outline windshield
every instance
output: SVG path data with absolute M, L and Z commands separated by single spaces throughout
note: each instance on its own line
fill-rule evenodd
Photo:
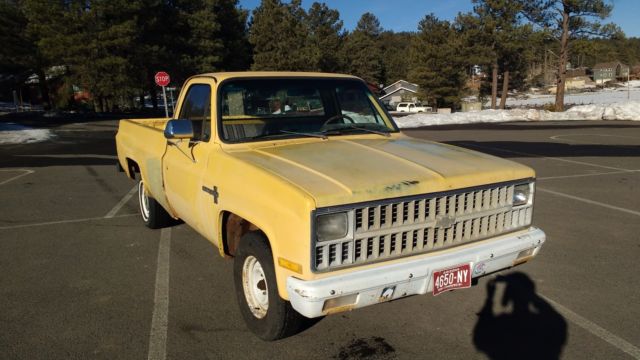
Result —
M 259 140 L 270 138 L 281 138 L 313 136 L 340 135 L 358 133 L 377 133 L 384 134 L 397 131 L 395 126 L 373 96 L 365 84 L 360 81 L 347 79 L 249 79 L 228 81 L 223 84 L 220 91 L 221 135 L 222 139 L 229 142 L 239 142 Z

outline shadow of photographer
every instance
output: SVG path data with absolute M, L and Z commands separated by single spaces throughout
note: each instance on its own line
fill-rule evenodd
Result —
M 567 325 L 565 319 L 547 302 L 535 293 L 535 283 L 526 275 L 520 272 L 516 272 L 503 276 L 498 276 L 487 283 L 487 297 L 484 305 L 479 314 L 479 318 L 474 329 L 473 340 L 477 349 L 484 353 L 491 359 L 559 359 L 564 345 L 567 339 Z M 497 288 L 501 283 L 503 292 L 500 304 L 493 306 Z

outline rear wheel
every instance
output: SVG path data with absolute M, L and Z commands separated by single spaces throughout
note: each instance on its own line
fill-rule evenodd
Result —
M 159 203 L 149 195 L 145 188 L 143 181 L 141 180 L 138 184 L 138 195 L 140 211 L 143 221 L 148 228 L 155 229 L 165 227 L 171 225 L 173 219 Z
M 306 318 L 294 310 L 289 302 L 279 297 L 276 281 L 274 265 L 271 251 L 266 238 L 259 232 L 251 232 L 243 235 L 234 260 L 234 278 L 236 297 L 243 317 L 248 328 L 257 336 L 264 340 L 271 341 L 291 336 L 303 330 Z

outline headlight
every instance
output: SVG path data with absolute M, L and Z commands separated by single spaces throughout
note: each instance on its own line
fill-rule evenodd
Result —
M 513 200 L 513 206 L 519 206 L 533 203 L 532 202 L 533 190 L 534 183 L 528 183 L 524 184 L 519 184 L 514 187 Z
M 341 213 L 337 213 L 318 216 L 316 222 L 316 232 L 318 241 L 325 241 L 339 239 L 346 237 L 349 229 L 348 222 L 348 215 L 345 211 Z

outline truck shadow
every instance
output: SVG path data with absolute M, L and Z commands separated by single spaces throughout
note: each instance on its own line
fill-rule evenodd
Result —
M 554 142 L 500 141 L 446 141 L 444 143 L 469 149 L 505 158 L 550 157 L 640 157 L 640 145 L 574 144 Z
M 516 130 L 520 131 L 527 130 L 550 130 L 595 129 L 619 129 L 634 128 L 636 129 L 640 126 L 632 121 L 597 121 L 587 120 L 583 121 L 569 120 L 568 121 L 538 122 L 514 122 L 492 123 L 482 123 L 460 124 L 438 125 L 427 126 L 415 128 L 405 128 L 401 130 L 408 133 L 415 132 L 439 130 L 477 130 L 481 131 L 506 130 Z
M 487 296 L 484 306 L 478 314 L 479 317 L 474 329 L 473 342 L 476 348 L 487 355 L 491 359 L 559 359 L 567 338 L 567 324 L 564 318 L 547 302 L 535 293 L 535 284 L 528 276 L 520 272 L 515 272 L 504 276 L 499 276 L 487 282 Z M 498 305 L 493 303 L 496 297 L 496 290 L 502 290 L 502 296 Z

